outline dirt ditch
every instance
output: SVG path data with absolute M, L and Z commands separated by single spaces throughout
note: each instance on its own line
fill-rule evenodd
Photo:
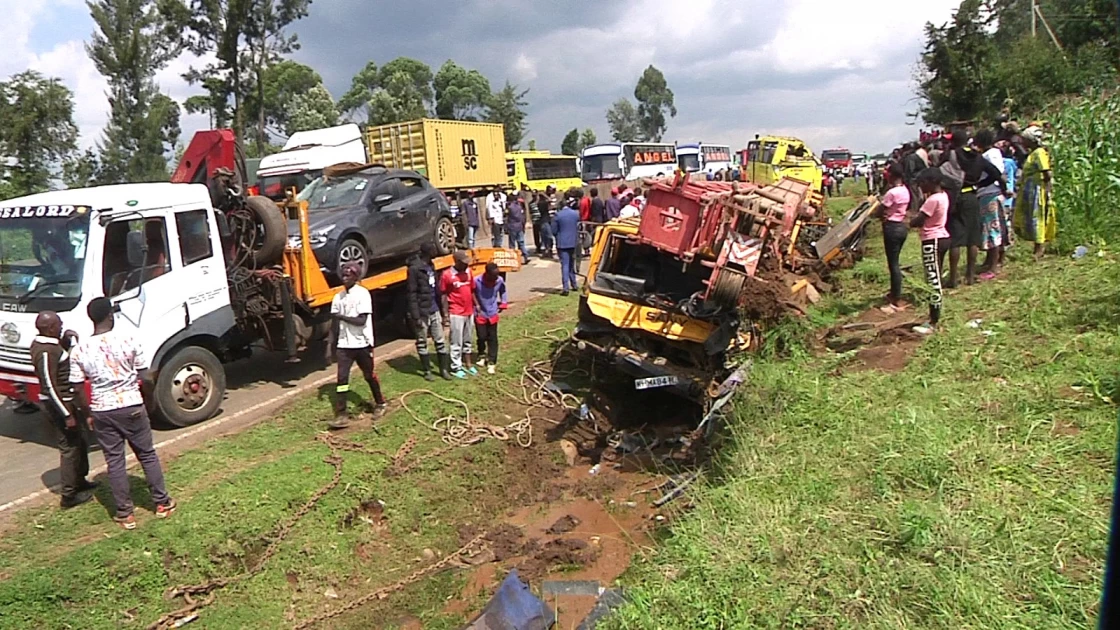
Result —
M 850 362 L 838 369 L 846 371 L 876 370 L 893 374 L 904 369 L 925 337 L 912 329 L 924 322 L 920 313 L 912 307 L 900 312 L 885 312 L 877 308 L 866 311 L 853 321 L 833 327 L 825 332 L 821 338 L 823 345 L 833 352 L 844 353 L 855 351 Z
M 508 447 L 506 469 L 511 478 L 508 496 L 517 507 L 508 510 L 499 523 L 460 525 L 459 540 L 464 544 L 484 529 L 489 531 L 487 548 L 472 557 L 463 558 L 459 566 L 468 572 L 463 590 L 446 604 L 444 611 L 472 617 L 495 591 L 507 572 L 514 569 L 557 613 L 558 628 L 575 628 L 594 607 L 598 596 L 581 591 L 557 595 L 557 582 L 584 587 L 596 584 L 602 589 L 611 588 L 637 555 L 644 555 L 652 543 L 651 532 L 668 518 L 651 504 L 665 491 L 654 492 L 668 476 L 695 462 L 698 451 L 689 437 L 699 418 L 699 409 L 657 392 L 643 392 L 642 397 L 616 384 L 599 387 L 589 394 L 590 412 L 585 418 L 578 411 L 554 414 L 550 422 L 538 423 L 534 430 L 534 445 L 528 449 Z M 552 585 L 549 593 L 541 593 L 545 581 Z

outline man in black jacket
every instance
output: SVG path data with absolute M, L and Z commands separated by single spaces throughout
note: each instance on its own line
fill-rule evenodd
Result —
M 85 503 L 93 498 L 92 490 L 96 485 L 86 480 L 89 470 L 88 452 L 89 446 L 87 434 L 75 415 L 73 402 L 74 392 L 69 380 L 70 368 L 69 351 L 76 334 L 71 331 L 62 334 L 62 323 L 58 315 L 51 311 L 43 311 L 36 319 L 36 326 L 39 332 L 31 346 L 31 357 L 40 386 L 39 400 L 57 434 L 60 454 L 61 506 L 65 509 Z
M 425 379 L 433 382 L 428 344 L 428 336 L 434 341 L 440 374 L 446 380 L 451 380 L 450 365 L 450 358 L 447 351 L 440 308 L 440 302 L 437 296 L 437 276 L 432 262 L 437 253 L 434 243 L 427 242 L 422 245 L 420 251 L 409 260 L 407 276 L 407 299 L 409 311 L 408 315 L 415 334 L 417 350 Z

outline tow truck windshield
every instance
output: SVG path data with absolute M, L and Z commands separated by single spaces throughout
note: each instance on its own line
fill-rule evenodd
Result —
M 73 207 L 0 208 L 0 310 L 12 311 L 71 310 L 80 300 L 89 226 L 89 213 L 84 209 L 78 214 Z M 47 216 L 49 211 L 54 211 L 56 216 Z M 64 211 L 69 215 L 59 216 Z

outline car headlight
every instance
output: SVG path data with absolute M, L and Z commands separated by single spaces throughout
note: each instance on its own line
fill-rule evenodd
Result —
M 309 236 L 309 242 L 312 247 L 318 247 L 326 243 L 328 239 L 328 235 L 334 230 L 336 226 L 332 224 L 312 231 Z M 288 247 L 296 249 L 300 248 L 302 244 L 302 237 L 298 236 L 290 236 L 288 240 Z

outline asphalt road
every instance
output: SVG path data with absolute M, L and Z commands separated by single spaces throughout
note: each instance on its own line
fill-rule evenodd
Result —
M 265 418 L 292 399 L 334 379 L 334 368 L 326 366 L 322 360 L 308 359 L 296 364 L 286 364 L 278 353 L 261 352 L 246 360 L 227 365 L 228 392 L 220 414 L 207 422 L 183 429 L 155 428 L 155 441 L 161 451 L 173 445 L 176 450 L 185 449 L 218 435 L 237 431 Z M 25 415 L 13 413 L 13 404 L 9 401 L 0 406 L 0 507 L 1 514 L 19 506 L 50 499 L 51 489 L 59 483 L 58 456 L 54 434 L 45 417 L 40 413 Z M 536 296 L 555 291 L 560 281 L 558 263 L 535 258 L 518 273 L 510 274 L 508 281 L 511 303 L 524 302 Z M 397 339 L 379 344 L 376 353 L 379 365 L 392 358 L 415 350 L 410 339 Z M 98 473 L 105 462 L 95 447 L 90 456 L 91 477 Z

